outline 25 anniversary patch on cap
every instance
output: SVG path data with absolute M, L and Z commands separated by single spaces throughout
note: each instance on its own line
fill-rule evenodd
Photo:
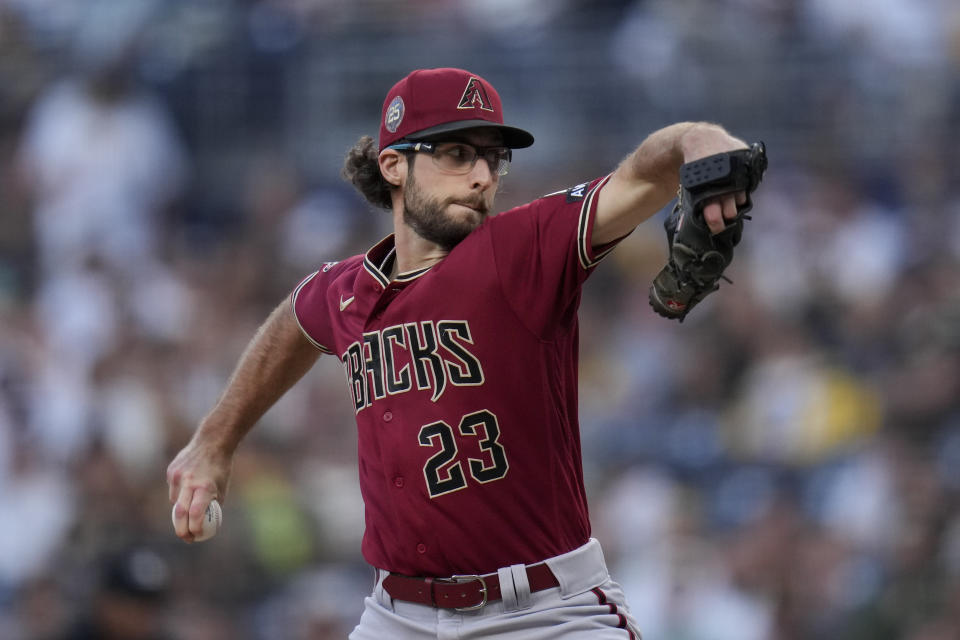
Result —
M 401 96 L 396 96 L 389 105 L 385 117 L 385 128 L 391 133 L 395 133 L 402 121 L 405 111 L 405 107 L 404 102 Z

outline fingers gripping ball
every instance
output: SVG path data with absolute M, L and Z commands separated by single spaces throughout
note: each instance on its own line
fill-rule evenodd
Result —
M 222 510 L 218 501 L 214 498 L 208 505 L 203 517 L 201 533 L 192 540 L 198 542 L 207 540 L 213 537 L 218 531 L 222 523 Z M 174 522 L 174 527 L 176 524 L 176 518 L 175 513 L 176 505 L 174 505 L 174 510 L 172 514 L 172 518 Z

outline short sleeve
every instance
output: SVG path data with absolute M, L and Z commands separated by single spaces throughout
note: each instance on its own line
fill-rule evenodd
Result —
M 592 248 L 591 237 L 599 192 L 608 180 L 607 176 L 544 197 L 504 213 L 490 221 L 490 233 L 493 253 L 504 296 L 530 329 L 545 339 L 549 339 L 551 333 L 570 323 L 577 310 L 582 285 L 602 258 L 613 249 L 622 238 L 597 249 Z
M 317 271 L 304 278 L 291 293 L 291 304 L 293 312 L 299 327 L 308 340 L 322 352 L 328 354 L 334 354 L 332 348 L 334 344 L 332 327 L 331 327 L 327 292 L 330 286 L 330 265 L 326 265 L 323 269 Z

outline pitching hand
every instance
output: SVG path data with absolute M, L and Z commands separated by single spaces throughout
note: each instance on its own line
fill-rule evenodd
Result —
M 225 497 L 232 463 L 232 456 L 223 453 L 215 447 L 199 442 L 195 438 L 178 453 L 167 469 L 167 478 L 170 502 L 174 505 L 173 518 L 176 535 L 185 541 L 191 542 L 201 534 L 204 515 L 208 504 L 215 498 L 222 503 Z

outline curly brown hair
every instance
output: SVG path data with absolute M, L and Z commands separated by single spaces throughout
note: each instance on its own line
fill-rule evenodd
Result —
M 341 173 L 342 178 L 353 185 L 364 197 L 367 201 L 375 206 L 386 209 L 392 209 L 391 193 L 394 189 L 399 188 L 385 180 L 380 171 L 378 160 L 379 154 L 376 142 L 371 136 L 362 136 L 347 153 Z

